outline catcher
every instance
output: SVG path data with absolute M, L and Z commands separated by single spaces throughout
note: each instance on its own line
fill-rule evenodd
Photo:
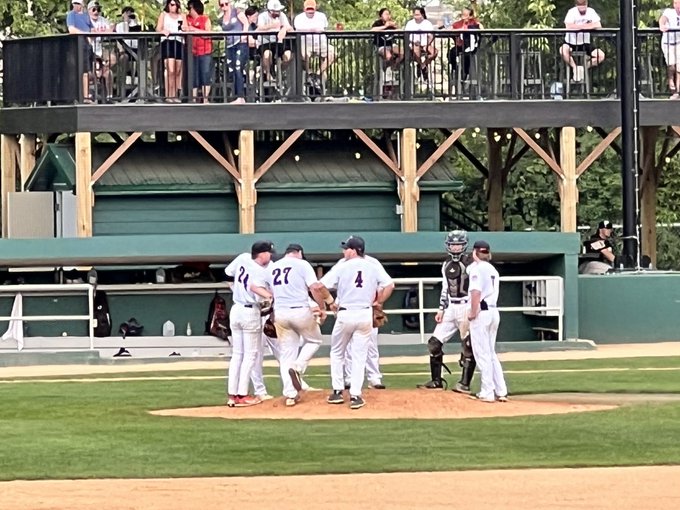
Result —
M 430 355 L 431 380 L 426 383 L 418 385 L 418 388 L 429 389 L 443 389 L 448 386 L 442 375 L 443 368 L 452 373 L 443 362 L 443 345 L 458 331 L 461 339 L 462 349 L 459 364 L 462 369 L 461 378 L 451 390 L 461 393 L 470 394 L 470 386 L 476 365 L 471 346 L 469 334 L 469 323 L 467 318 L 468 298 L 468 276 L 465 268 L 473 262 L 472 256 L 465 253 L 468 243 L 468 236 L 465 230 L 455 230 L 448 234 L 445 241 L 446 250 L 449 256 L 442 266 L 442 288 L 439 309 L 435 317 L 437 325 L 428 342 L 428 348 Z

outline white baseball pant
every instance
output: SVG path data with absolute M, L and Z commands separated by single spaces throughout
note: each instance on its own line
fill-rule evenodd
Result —
M 279 347 L 277 339 L 274 339 L 262 334 L 261 339 L 261 343 L 256 362 L 251 375 L 251 381 L 253 385 L 255 396 L 262 396 L 268 393 L 265 385 L 263 373 L 263 365 L 266 348 L 269 347 L 275 359 L 279 362 L 280 356 Z
M 498 396 L 507 396 L 508 391 L 504 377 L 502 367 L 495 351 L 496 338 L 501 316 L 495 307 L 488 310 L 482 310 L 474 320 L 470 321 L 471 345 L 480 374 L 481 382 L 481 389 L 478 395 L 480 399 L 493 401 Z
M 380 371 L 380 364 L 378 342 L 378 328 L 373 328 L 371 335 L 371 341 L 368 347 L 366 366 L 366 379 L 371 384 L 382 384 L 382 375 Z M 352 358 L 351 354 L 352 350 L 350 345 L 346 350 L 344 370 L 344 379 L 346 384 L 350 384 L 351 378 L 351 370 Z
M 450 303 L 448 307 L 444 311 L 442 321 L 436 325 L 432 335 L 443 343 L 448 342 L 455 333 L 461 329 L 462 323 L 467 321 L 468 305 L 467 303 Z
M 342 391 L 344 387 L 344 366 L 346 350 L 351 341 L 351 354 L 352 362 L 351 371 L 350 396 L 361 396 L 365 374 L 367 357 L 373 326 L 372 308 L 368 308 L 359 310 L 342 310 L 338 311 L 331 337 L 331 348 L 330 352 L 331 366 L 331 376 L 333 390 Z
M 248 396 L 251 373 L 256 362 L 261 344 L 261 319 L 258 306 L 250 308 L 234 302 L 230 311 L 230 324 L 232 332 L 232 355 L 229 366 L 228 379 L 228 395 Z
M 310 308 L 277 308 L 275 312 L 275 325 L 277 332 L 278 347 L 280 351 L 279 364 L 284 396 L 288 398 L 296 398 L 297 390 L 293 387 L 289 371 L 292 368 L 302 374 L 306 370 L 310 360 L 318 350 L 322 342 L 322 337 L 319 325 Z

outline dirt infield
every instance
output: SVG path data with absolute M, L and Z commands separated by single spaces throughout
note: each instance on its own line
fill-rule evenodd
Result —
M 366 406 L 358 410 L 351 410 L 347 405 L 330 405 L 325 402 L 326 392 L 316 392 L 303 394 L 302 399 L 296 406 L 286 407 L 283 398 L 277 398 L 252 407 L 242 408 L 229 408 L 225 406 L 217 406 L 153 411 L 152 415 L 236 419 L 295 419 L 310 420 L 333 419 L 448 419 L 483 418 L 554 414 L 606 410 L 616 407 L 615 405 L 595 405 L 567 402 L 558 402 L 522 400 L 514 400 L 504 403 L 486 403 L 470 399 L 466 396 L 447 391 L 403 390 L 367 390 L 364 395 Z
M 237 509 L 242 510 L 298 510 L 302 509 L 351 510 L 366 508 L 373 510 L 453 510 L 524 510 L 528 508 L 546 510 L 636 510 L 652 508 L 656 510 L 677 510 L 680 506 L 680 491 L 675 484 L 680 477 L 680 466 L 647 467 L 488 471 L 303 476 L 178 479 L 49 481 L 20 481 L 0 483 L 0 504 L 3 510 L 133 510 Z

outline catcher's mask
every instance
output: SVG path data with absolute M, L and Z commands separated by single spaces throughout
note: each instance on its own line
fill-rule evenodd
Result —
M 454 230 L 447 235 L 445 243 L 447 253 L 455 260 L 459 260 L 466 249 L 468 244 L 468 236 L 466 231 L 462 230 Z

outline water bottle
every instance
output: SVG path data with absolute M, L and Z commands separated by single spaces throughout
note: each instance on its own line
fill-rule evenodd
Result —
M 190 336 L 192 335 L 192 331 L 190 322 L 188 322 L 186 328 L 186 336 Z
M 162 333 L 163 337 L 170 337 L 175 335 L 175 327 L 173 322 L 169 320 L 163 324 Z
M 553 82 L 550 88 L 550 92 L 552 99 L 557 100 L 562 100 L 563 98 L 563 83 L 561 82 Z

